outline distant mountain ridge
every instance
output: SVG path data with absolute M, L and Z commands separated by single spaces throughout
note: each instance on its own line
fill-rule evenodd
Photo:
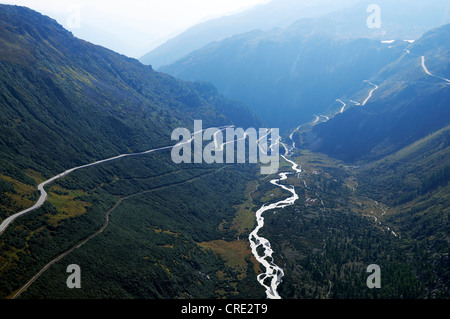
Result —
M 211 43 L 170 65 L 160 69 L 181 79 L 193 81 L 198 80 L 211 82 L 225 95 L 244 102 L 256 111 L 269 126 L 279 127 L 286 132 L 323 115 L 326 119 L 339 112 L 343 105 L 336 100 L 347 99 L 345 110 L 357 104 L 371 103 L 381 96 L 392 94 L 396 89 L 398 94 L 406 94 L 399 83 L 409 80 L 426 84 L 443 82 L 436 77 L 428 77 L 421 66 L 421 56 L 425 55 L 427 66 L 443 78 L 448 78 L 448 57 L 442 54 L 445 46 L 446 26 L 427 32 L 420 38 L 411 39 L 408 35 L 418 36 L 431 22 L 431 16 L 440 17 L 439 21 L 446 21 L 450 3 L 441 1 L 421 2 L 383 1 L 379 3 L 383 25 L 387 28 L 373 31 L 366 26 L 368 2 L 362 2 L 346 10 L 331 13 L 325 17 L 298 20 L 287 28 L 268 31 L 257 30 L 233 36 L 218 42 Z M 410 138 L 410 142 L 433 129 L 438 129 L 447 120 L 445 115 L 437 119 L 438 126 L 432 123 L 418 135 Z M 425 104 L 427 98 L 418 87 L 409 86 L 417 102 L 422 97 Z M 396 101 L 396 109 L 402 102 L 399 95 Z M 376 91 L 370 81 L 380 86 Z M 394 25 L 395 17 L 399 17 L 398 26 Z M 407 29 L 412 23 L 419 27 Z M 391 105 L 384 101 L 385 108 Z M 389 81 L 397 85 L 386 85 Z M 440 94 L 444 91 L 440 90 L 433 93 Z M 385 35 L 380 34 L 383 30 L 387 31 Z M 365 148 L 370 144 L 362 143 Z M 430 34 L 439 34 L 431 38 Z M 421 16 L 421 20 L 414 19 Z
M 282 30 L 269 32 L 256 31 L 232 37 L 220 42 L 212 43 L 169 66 L 161 68 L 161 70 L 181 79 L 192 81 L 198 80 L 211 82 L 225 95 L 245 103 L 258 113 L 267 125 L 287 130 L 314 119 L 315 115 L 324 114 L 332 110 L 336 99 L 371 87 L 363 82 L 376 74 L 380 69 L 394 61 L 402 54 L 409 44 L 405 42 L 391 47 L 373 39 L 361 39 L 337 38 L 331 34 L 315 33 L 306 35 L 299 25 Z
M 275 28 L 285 28 L 292 24 L 308 22 L 317 30 L 327 29 L 335 34 L 356 37 L 364 37 L 390 40 L 395 38 L 416 39 L 428 30 L 450 22 L 450 6 L 448 1 L 442 0 L 423 1 L 415 0 L 381 0 L 376 2 L 365 0 L 341 0 L 337 1 L 323 0 L 309 1 L 287 0 L 273 0 L 267 4 L 258 6 L 254 8 L 238 14 L 211 20 L 194 26 L 151 51 L 139 59 L 145 64 L 149 64 L 158 69 L 163 66 L 171 64 L 193 52 L 212 42 L 219 41 L 231 36 L 255 30 L 269 31 Z M 372 13 L 367 11 L 369 6 L 374 4 L 381 9 L 381 29 L 371 29 L 367 27 L 367 19 Z
M 192 27 L 149 52 L 139 59 L 142 63 L 151 65 L 157 69 L 162 66 L 170 64 L 183 57 L 187 54 L 198 49 L 211 42 L 223 40 L 224 38 L 258 29 L 267 31 L 274 28 L 285 27 L 297 20 L 301 18 L 308 18 L 317 17 L 324 13 L 328 13 L 355 3 L 359 0 L 343 0 L 339 1 L 325 0 L 317 0 L 313 2 L 293 0 L 273 0 L 267 4 L 259 5 L 241 13 L 210 20 L 199 24 Z

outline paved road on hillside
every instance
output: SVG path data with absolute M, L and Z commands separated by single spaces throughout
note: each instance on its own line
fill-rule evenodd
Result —
M 421 56 L 421 61 L 422 67 L 425 73 L 431 76 L 442 80 L 448 82 L 446 83 L 450 84 L 450 80 L 442 77 L 437 76 L 431 73 L 427 68 L 425 64 L 425 57 L 423 56 Z
M 98 161 L 88 164 L 72 168 L 45 181 L 38 185 L 38 189 L 41 195 L 36 203 L 31 207 L 14 214 L 8 217 L 1 223 L 0 228 L 0 235 L 4 232 L 11 223 L 18 218 L 39 208 L 44 204 L 46 200 L 48 195 L 44 188 L 44 187 L 61 178 L 77 170 L 94 166 L 108 162 L 114 161 L 123 158 L 127 157 L 144 155 L 155 152 L 172 149 L 176 145 L 172 145 L 149 150 L 144 152 L 126 154 L 122 154 L 114 157 Z M 179 145 L 190 143 L 194 139 L 194 135 L 206 130 L 204 129 L 193 133 L 191 139 L 183 143 L 176 144 Z M 222 130 L 231 126 L 223 126 L 218 129 Z

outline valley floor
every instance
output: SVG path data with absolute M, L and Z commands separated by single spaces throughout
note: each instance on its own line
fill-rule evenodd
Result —
M 426 192 L 412 193 L 398 186 L 398 178 L 414 185 L 418 162 L 405 160 L 426 149 L 434 156 L 448 156 L 446 149 L 441 152 L 429 147 L 446 134 L 445 130 L 386 158 L 359 166 L 351 166 L 322 154 L 293 148 L 281 163 L 279 172 L 289 173 L 278 182 L 289 187 L 284 189 L 271 181 L 277 176 L 259 175 L 257 168 L 244 165 L 186 167 L 175 170 L 171 166 L 155 169 L 151 164 L 167 155 L 159 154 L 89 168 L 65 178 L 48 188 L 48 202 L 29 216 L 24 216 L 1 236 L 0 290 L 3 297 L 16 298 L 243 298 L 265 298 L 265 290 L 256 277 L 266 271 L 251 250 L 249 235 L 256 227 L 255 212 L 265 205 L 286 200 L 291 194 L 287 190 L 293 186 L 298 199 L 285 207 L 263 212 L 264 225 L 257 234 L 270 242 L 274 266 L 283 270 L 276 288 L 281 298 L 311 299 L 322 298 L 448 298 L 448 244 L 449 186 L 437 177 L 428 180 Z M 72 264 L 81 265 L 83 276 L 83 289 L 68 289 L 66 267 Z M 374 263 L 381 268 L 381 289 L 370 289 L 367 285 L 367 268 Z M 10 200 L 32 198 L 32 188 L 6 177 L 15 187 L 17 195 Z M 36 172 L 29 172 L 38 184 L 42 180 Z M 294 175 L 293 166 L 295 162 L 300 167 Z

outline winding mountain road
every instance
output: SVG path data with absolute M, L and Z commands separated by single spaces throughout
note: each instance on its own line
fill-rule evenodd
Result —
M 375 87 L 371 90 L 370 91 L 368 97 L 363 101 L 364 102 L 360 105 L 365 106 L 368 101 L 369 101 L 372 96 L 374 91 L 376 91 L 379 87 L 375 84 L 367 80 L 364 82 L 367 82 L 373 86 Z
M 110 216 L 113 211 L 124 201 L 130 198 L 160 190 L 165 189 L 171 187 L 184 185 L 195 181 L 210 175 L 215 174 L 227 168 L 228 167 L 224 166 L 218 169 L 187 180 L 176 183 L 161 186 L 124 197 L 119 199 L 111 209 L 106 212 L 105 217 L 105 221 L 101 228 L 86 238 L 77 243 L 45 265 L 41 270 L 32 277 L 19 289 L 12 294 L 9 298 L 14 299 L 18 297 L 27 289 L 47 270 L 54 264 L 77 249 L 84 245 L 89 241 L 104 231 L 108 225 L 110 220 Z
M 117 156 L 80 166 L 69 169 L 64 172 L 57 175 L 45 181 L 38 185 L 38 189 L 40 193 L 40 196 L 37 202 L 31 207 L 14 214 L 6 218 L 0 225 L 0 235 L 5 231 L 10 224 L 18 218 L 35 210 L 39 208 L 44 204 L 46 200 L 48 195 L 44 188 L 44 187 L 61 178 L 77 170 L 94 166 L 127 157 L 138 156 L 149 154 L 155 152 L 172 149 L 176 146 L 174 145 L 168 146 L 157 148 L 142 152 L 126 154 L 122 154 Z M 202 128 L 202 130 L 195 132 L 191 134 L 191 139 L 183 143 L 176 144 L 181 145 L 191 143 L 195 135 L 201 132 L 207 130 Z M 219 128 L 219 130 L 222 130 L 232 126 L 224 126 Z
M 343 106 L 341 107 L 340 111 L 341 115 L 344 111 L 347 105 L 347 104 L 342 101 L 342 100 L 339 99 L 335 100 L 341 103 L 342 103 Z
M 312 123 L 314 124 L 318 122 L 320 118 L 319 116 L 315 116 L 315 119 Z
M 172 148 L 174 146 L 170 146 L 166 147 L 163 147 L 151 150 L 145 152 L 128 154 L 123 154 L 118 156 L 84 165 L 72 168 L 49 179 L 38 185 L 38 189 L 41 194 L 37 202 L 31 207 L 15 214 L 10 216 L 4 220 L 0 226 L 0 236 L 12 222 L 18 218 L 39 208 L 44 204 L 47 198 L 47 193 L 44 188 L 44 187 L 61 178 L 77 170 L 97 165 L 104 163 L 113 161 L 122 158 L 130 156 L 135 156 L 147 154 Z
M 437 78 L 444 81 L 448 84 L 450 84 L 450 80 L 442 77 L 437 76 L 431 73 L 428 69 L 425 64 L 425 56 L 421 56 L 421 64 L 424 71 L 424 72 L 430 76 Z

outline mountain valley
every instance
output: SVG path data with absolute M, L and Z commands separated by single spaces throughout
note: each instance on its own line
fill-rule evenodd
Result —
M 191 43 L 166 58 L 174 60 L 169 65 L 158 59 L 158 72 L 152 66 L 77 38 L 54 20 L 28 8 L 0 4 L 0 225 L 19 212 L 33 206 L 43 196 L 38 186 L 54 177 L 60 177 L 45 185 L 47 196 L 41 206 L 16 219 L 0 231 L 0 297 L 8 299 L 449 299 L 449 214 L 450 214 L 450 26 L 444 14 L 448 4 L 444 0 L 423 7 L 421 1 L 415 1 L 402 13 L 411 17 L 420 16 L 421 10 L 434 17 L 442 14 L 442 25 L 433 25 L 426 13 L 416 29 L 408 29 L 409 22 L 392 13 L 386 18 L 387 34 L 381 37 L 365 26 L 358 28 L 362 9 L 366 17 L 367 1 L 344 1 L 324 11 L 327 1 L 306 10 L 302 16 L 279 14 L 285 25 L 247 30 L 243 24 L 227 30 L 230 33 L 207 43 Z M 275 145 L 280 149 L 279 168 L 276 174 L 265 175 L 260 170 L 262 163 L 174 163 L 170 154 L 176 142 L 170 136 L 177 127 L 193 131 L 194 120 L 203 120 L 203 128 L 279 128 L 281 140 L 272 139 L 267 156 Z M 68 265 L 79 265 L 82 271 L 82 289 L 68 289 Z M 381 268 L 381 289 L 369 289 L 367 266 L 376 264 Z M 255 16 L 254 25 L 258 25 L 265 10 L 291 1 L 273 1 L 235 18 Z M 160 59 L 167 50 L 175 50 L 169 44 L 152 53 Z M 274 273 L 268 276 L 262 259 L 269 260 Z M 380 0 L 380 5 L 393 10 L 405 3 L 401 1 L 391 6 Z M 204 32 L 205 25 L 199 25 L 195 32 Z

